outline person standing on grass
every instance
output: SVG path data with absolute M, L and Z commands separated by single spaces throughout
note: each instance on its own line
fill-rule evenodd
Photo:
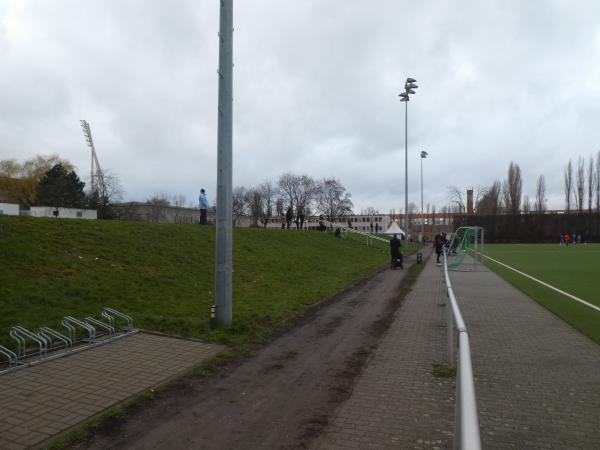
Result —
M 289 229 L 293 218 L 292 206 L 289 206 L 286 212 L 285 218 L 286 218 L 287 229 Z
M 568 233 L 565 233 L 564 237 L 565 245 L 568 246 L 570 242 L 571 237 L 570 236 Z
M 204 188 L 202 188 L 200 192 L 199 200 L 200 214 L 200 224 L 202 225 L 206 225 L 207 223 L 207 214 L 208 208 L 209 206 L 207 197 Z
M 560 236 L 560 240 L 559 245 L 562 247 L 564 244 L 564 238 L 562 234 Z

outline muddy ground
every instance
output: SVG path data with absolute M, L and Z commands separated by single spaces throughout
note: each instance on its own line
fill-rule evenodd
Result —
M 402 281 L 408 271 L 387 269 L 326 301 L 291 329 L 272 340 L 254 354 L 223 368 L 209 378 L 192 378 L 170 386 L 148 405 L 131 413 L 125 421 L 104 428 L 89 440 L 74 447 L 78 449 L 246 449 L 307 448 L 320 433 L 335 410 L 350 396 L 354 382 L 380 338 L 390 326 L 394 314 L 401 302 Z M 413 264 L 410 257 L 406 265 Z

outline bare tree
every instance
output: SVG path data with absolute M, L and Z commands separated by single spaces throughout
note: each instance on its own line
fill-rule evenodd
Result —
M 287 205 L 296 213 L 296 221 L 298 216 L 298 211 L 302 210 L 306 212 L 310 207 L 318 190 L 318 186 L 314 179 L 306 175 L 295 175 L 290 173 L 286 173 L 279 178 L 277 185 L 279 192 L 286 201 Z
M 595 188 L 594 165 L 594 160 L 593 156 L 590 156 L 588 167 L 588 211 L 590 214 L 592 211 L 594 194 Z
M 501 186 L 501 181 L 495 180 L 492 185 L 487 188 L 482 189 L 477 201 L 475 209 L 477 214 L 485 214 L 494 215 L 498 214 L 500 208 Z
M 504 204 L 508 213 L 511 214 L 518 214 L 521 205 L 522 185 L 521 171 L 519 166 L 511 160 L 509 167 L 507 177 L 502 187 L 502 193 Z
M 258 189 L 260 190 L 262 199 L 262 203 L 261 220 L 266 229 L 268 223 L 270 219 L 273 215 L 275 204 L 274 200 L 275 192 L 275 188 L 271 180 L 269 180 L 259 185 Z
M 370 206 L 361 210 L 361 215 L 378 215 L 379 213 L 377 209 L 373 207 Z
M 247 191 L 244 186 L 238 186 L 233 189 L 232 194 L 232 208 L 233 224 L 237 226 L 239 219 L 247 213 L 247 206 L 246 197 Z
M 258 227 L 261 219 L 262 212 L 263 208 L 263 200 L 261 190 L 258 188 L 250 188 L 246 193 L 246 203 L 248 206 L 249 215 L 252 220 L 251 226 Z
M 170 206 L 170 201 L 168 200 L 168 196 L 164 193 L 156 193 L 150 198 L 145 202 L 150 206 L 149 211 L 147 217 L 148 221 L 157 223 L 162 222 L 168 222 L 166 211 L 167 207 Z
M 461 191 L 454 185 L 447 187 L 448 200 L 453 204 L 457 205 L 458 212 L 465 212 L 465 203 L 464 203 Z
M 583 157 L 579 156 L 577 166 L 576 177 L 575 181 L 576 187 L 575 193 L 576 201 L 576 205 L 578 209 L 579 213 L 581 213 L 583 209 L 585 188 L 585 179 L 584 172 L 585 174 L 584 166 L 585 162 Z
M 345 188 L 340 181 L 334 178 L 325 178 L 319 182 L 319 188 L 317 192 L 316 199 L 317 208 L 326 218 L 329 222 L 333 222 L 338 218 L 343 217 L 352 212 L 353 204 L 351 200 L 351 194 L 347 192 Z
M 572 163 L 570 159 L 565 169 L 564 176 L 564 191 L 566 204 L 565 204 L 567 212 L 570 212 L 571 206 L 571 198 L 573 190 L 573 172 Z
M 174 195 L 171 200 L 171 204 L 175 207 L 180 208 L 185 208 L 189 205 L 188 204 L 186 196 L 182 194 L 177 194 L 179 195 Z
M 522 207 L 523 213 L 528 214 L 531 212 L 531 205 L 530 200 L 528 195 L 525 195 L 523 198 L 523 205 Z
M 596 211 L 600 213 L 600 151 L 598 151 L 596 158 L 595 182 L 596 192 Z
M 536 194 L 534 204 L 534 211 L 540 213 L 545 210 L 545 202 L 546 198 L 545 197 L 546 193 L 545 178 L 543 174 L 538 177 L 536 185 Z

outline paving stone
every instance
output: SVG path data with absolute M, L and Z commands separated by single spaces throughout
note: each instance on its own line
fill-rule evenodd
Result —
M 171 378 L 224 350 L 224 347 L 145 333 L 139 333 L 126 338 L 72 355 L 42 363 L 36 366 L 7 373 L 0 376 L 0 450 L 19 449 L 34 446 L 121 401 Z
M 567 448 L 600 449 L 600 347 L 487 269 L 472 272 L 451 272 L 452 283 L 469 332 L 483 448 L 498 449 L 558 449 Z M 394 323 L 382 340 L 358 381 L 350 398 L 338 410 L 320 439 L 312 446 L 321 449 L 353 448 L 352 436 L 365 439 L 360 448 L 452 448 L 454 432 L 455 383 L 453 379 L 436 379 L 431 375 L 432 364 L 445 362 L 446 352 L 445 303 L 445 290 L 439 270 L 430 261 L 395 317 Z M 377 425 L 378 433 L 359 431 L 364 423 Z

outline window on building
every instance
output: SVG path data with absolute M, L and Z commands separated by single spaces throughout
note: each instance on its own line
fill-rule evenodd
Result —
M 82 218 L 83 214 L 81 211 L 77 211 L 76 215 L 77 217 L 78 218 Z

